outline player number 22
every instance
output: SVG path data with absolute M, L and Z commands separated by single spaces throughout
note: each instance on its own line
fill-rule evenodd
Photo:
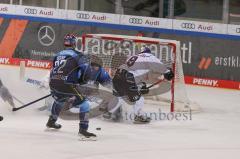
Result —
M 62 69 L 64 68 L 66 64 L 66 60 L 58 60 L 56 61 L 55 62 L 55 68 L 57 69 L 56 72 L 59 73 L 63 73 Z

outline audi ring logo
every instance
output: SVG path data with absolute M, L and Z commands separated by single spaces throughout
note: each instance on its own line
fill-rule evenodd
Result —
M 182 23 L 181 26 L 182 28 L 187 29 L 195 29 L 195 24 L 193 23 Z
M 90 17 L 90 15 L 89 14 L 81 13 L 77 13 L 76 17 L 79 19 L 89 19 Z
M 55 40 L 55 32 L 53 28 L 49 26 L 43 26 L 39 29 L 38 34 L 38 39 L 40 43 L 44 46 L 49 46 L 53 44 Z
M 25 8 L 24 11 L 25 14 L 37 14 L 37 9 L 29 8 Z
M 129 21 L 129 23 L 134 24 L 142 24 L 143 22 L 143 20 L 139 18 L 130 18 Z
M 240 33 L 240 28 L 236 28 L 236 33 Z

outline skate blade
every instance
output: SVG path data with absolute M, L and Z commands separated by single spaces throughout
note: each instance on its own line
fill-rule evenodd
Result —
M 137 121 L 132 122 L 135 124 L 149 124 L 151 122 L 149 121 L 143 122 Z
M 61 130 L 59 129 L 52 128 L 50 127 L 46 127 L 44 131 L 47 132 L 56 132 Z
M 77 140 L 82 141 L 97 141 L 97 137 L 88 137 L 90 138 L 80 135 L 78 136 L 81 137 Z

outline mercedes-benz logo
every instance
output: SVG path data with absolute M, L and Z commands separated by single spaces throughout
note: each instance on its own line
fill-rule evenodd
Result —
M 40 43 L 44 46 L 49 46 L 53 44 L 55 40 L 55 32 L 53 28 L 49 26 L 43 26 L 39 29 L 38 34 L 38 39 Z

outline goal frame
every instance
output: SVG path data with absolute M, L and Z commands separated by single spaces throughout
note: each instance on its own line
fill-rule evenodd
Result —
M 82 36 L 82 51 L 85 52 L 86 50 L 86 39 L 88 38 L 92 38 L 106 40 L 110 40 L 123 41 L 126 39 L 130 39 L 135 43 L 146 43 L 153 44 L 164 45 L 172 47 L 173 58 L 172 67 L 173 71 L 174 69 L 174 73 L 176 76 L 176 67 L 177 53 L 177 49 L 181 49 L 180 48 L 180 46 L 177 48 L 177 45 L 181 45 L 180 44 L 180 42 L 175 40 L 159 39 L 154 41 L 155 40 L 148 40 L 154 38 L 144 39 L 149 37 L 143 37 L 122 35 L 110 34 L 86 34 Z M 171 96 L 170 108 L 170 112 L 174 112 L 175 110 L 175 76 L 171 81 L 171 86 L 170 90 Z M 160 40 L 162 40 L 165 42 L 160 42 Z M 123 37 L 128 37 L 126 38 Z M 180 55 L 180 50 L 179 53 Z M 109 69 L 108 67 L 107 69 Z

